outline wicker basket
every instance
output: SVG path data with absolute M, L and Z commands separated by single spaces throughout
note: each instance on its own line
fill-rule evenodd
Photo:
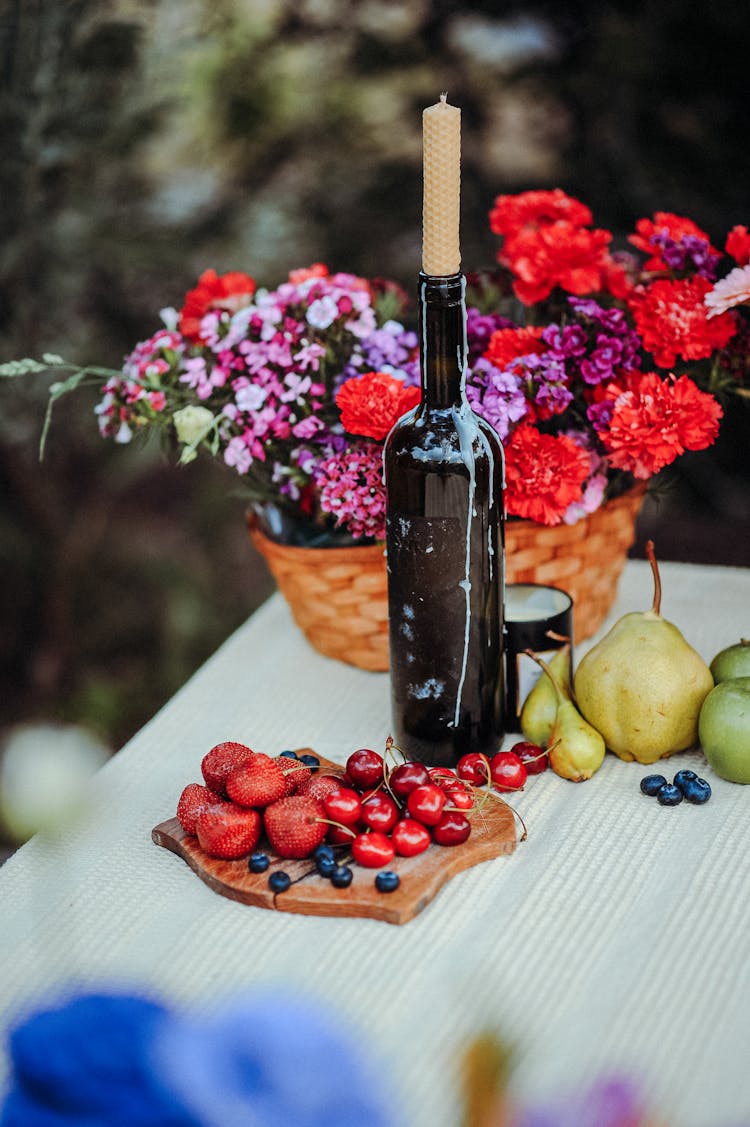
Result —
M 247 518 L 251 540 L 267 564 L 296 621 L 314 648 L 323 654 L 367 670 L 384 671 L 388 669 L 388 635 L 387 580 L 383 547 L 310 548 L 285 546 L 269 540 L 258 528 L 253 517 Z M 575 642 L 579 642 L 594 633 L 606 616 L 616 597 L 618 581 L 635 536 L 635 521 L 646 489 L 643 485 L 610 502 L 572 526 L 545 527 L 526 520 L 506 522 L 506 582 L 538 583 L 560 587 L 573 595 Z

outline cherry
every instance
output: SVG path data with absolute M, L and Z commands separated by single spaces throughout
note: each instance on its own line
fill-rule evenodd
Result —
M 409 857 L 414 856 L 426 850 L 431 843 L 431 836 L 429 830 L 421 823 L 411 818 L 406 817 L 397 822 L 393 828 L 391 835 L 391 840 L 397 853 L 402 856 Z
M 384 765 L 382 757 L 373 750 L 363 748 L 357 750 L 350 755 L 346 763 L 346 772 L 354 786 L 360 789 L 365 789 L 377 785 L 383 778 Z
M 449 768 L 441 767 L 432 767 L 428 769 L 431 781 L 442 787 L 448 787 L 456 784 L 457 778 L 456 772 Z
M 326 836 L 329 843 L 335 845 L 351 845 L 353 838 L 352 833 L 346 826 L 329 826 L 328 831 Z
M 430 773 L 424 764 L 417 762 L 406 762 L 394 768 L 391 772 L 388 780 L 390 788 L 397 797 L 406 798 L 417 786 L 424 785 L 430 782 Z
M 361 804 L 361 822 L 368 828 L 386 833 L 392 829 L 399 816 L 399 809 L 396 803 L 387 793 L 377 792 L 364 798 Z
M 359 795 L 352 788 L 340 787 L 322 799 L 326 814 L 329 818 L 348 826 L 359 822 L 362 812 L 362 805 Z
M 395 849 L 391 839 L 381 832 L 376 831 L 357 834 L 352 843 L 352 854 L 355 861 L 362 866 L 372 868 L 379 868 L 391 862 L 395 855 Z
M 519 757 L 512 752 L 498 752 L 490 759 L 490 769 L 493 786 L 499 790 L 505 791 L 522 789 L 527 779 L 527 770 Z
M 410 815 L 418 821 L 427 826 L 434 826 L 439 819 L 447 800 L 445 792 L 433 782 L 416 787 L 409 795 L 407 801 L 407 807 Z
M 471 825 L 467 817 L 459 811 L 445 811 L 433 828 L 432 833 L 434 841 L 439 845 L 448 846 L 456 846 L 466 841 L 471 832 Z
M 467 753 L 458 760 L 457 769 L 458 777 L 475 786 L 483 786 L 487 783 L 489 776 L 487 757 L 479 753 Z
M 511 752 L 520 758 L 526 769 L 527 775 L 534 775 L 543 773 L 547 768 L 549 764 L 547 752 L 540 746 L 530 741 L 520 741 L 511 748 Z
M 474 803 L 474 797 L 470 790 L 460 787 L 446 787 L 445 791 L 448 804 L 462 810 L 472 809 Z

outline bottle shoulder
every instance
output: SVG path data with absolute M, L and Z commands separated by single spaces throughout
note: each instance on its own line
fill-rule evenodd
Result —
M 503 451 L 499 438 L 489 423 L 474 413 L 467 404 L 448 407 L 426 409 L 421 405 L 401 418 L 389 434 L 385 446 L 386 459 L 406 459 L 423 462 L 463 463 L 470 451 L 475 460 L 494 460 L 502 463 Z

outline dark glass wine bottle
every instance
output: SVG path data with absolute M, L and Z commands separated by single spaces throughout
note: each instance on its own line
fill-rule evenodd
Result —
M 469 750 L 491 755 L 498 749 L 503 733 L 503 451 L 494 429 L 471 410 L 465 394 L 466 342 L 465 278 L 460 273 L 441 278 L 421 273 L 419 282 L 422 395 L 420 404 L 396 424 L 385 443 L 384 466 L 387 506 L 387 543 L 392 721 L 394 741 L 406 756 L 437 765 L 452 765 Z

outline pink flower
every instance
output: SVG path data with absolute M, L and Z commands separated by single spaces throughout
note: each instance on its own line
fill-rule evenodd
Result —
M 385 492 L 382 479 L 382 445 L 373 442 L 363 444 L 330 457 L 319 464 L 315 476 L 315 483 L 320 491 L 320 504 L 322 511 L 336 516 L 336 526 L 344 526 L 354 538 L 368 537 L 382 540 L 385 535 Z

